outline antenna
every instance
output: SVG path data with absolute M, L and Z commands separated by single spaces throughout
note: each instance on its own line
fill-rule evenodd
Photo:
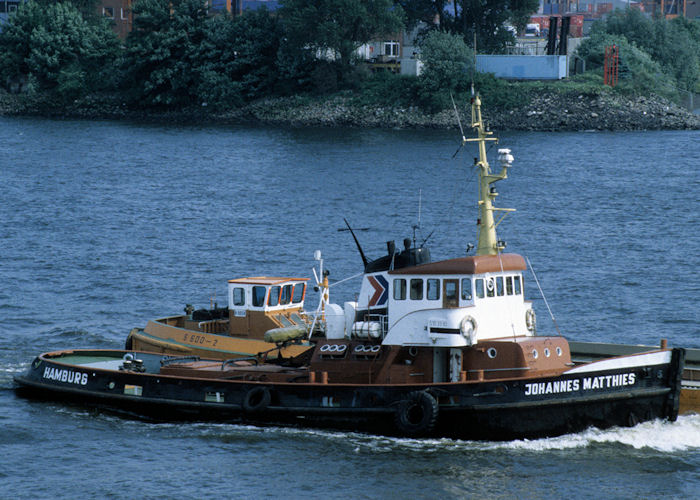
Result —
M 413 246 L 416 247 L 416 230 L 421 228 L 421 214 L 422 192 L 422 188 L 419 188 L 419 193 L 418 214 L 418 220 L 417 225 L 412 226 L 413 232 Z
M 357 247 L 363 262 L 363 264 L 366 268 L 368 261 L 355 234 L 351 227 L 350 226 L 347 220 L 344 217 L 344 221 L 352 235 Z
M 555 318 L 542 289 L 541 286 L 529 259 L 526 255 L 528 266 L 534 278 L 541 295 L 547 308 L 551 318 L 558 333 L 561 337 L 561 332 Z
M 459 127 L 461 135 L 462 140 L 460 145 L 453 155 L 452 154 L 452 159 L 454 159 L 461 149 L 467 142 L 456 105 L 451 91 L 450 95 L 453 106 Z M 473 77 L 472 79 L 472 96 L 473 94 Z

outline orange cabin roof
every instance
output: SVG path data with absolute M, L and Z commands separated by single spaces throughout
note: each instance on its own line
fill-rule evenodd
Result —
M 253 284 L 258 285 L 278 285 L 283 283 L 290 282 L 308 281 L 309 278 L 281 277 L 271 277 L 262 276 L 258 277 L 252 277 L 240 278 L 228 280 L 228 283 L 244 284 L 249 285 Z
M 480 274 L 489 272 L 514 271 L 526 270 L 526 265 L 523 257 L 516 254 L 503 254 L 499 255 L 486 255 L 463 257 L 419 265 L 400 269 L 388 272 L 393 275 L 416 275 L 435 274 L 439 275 L 450 274 Z

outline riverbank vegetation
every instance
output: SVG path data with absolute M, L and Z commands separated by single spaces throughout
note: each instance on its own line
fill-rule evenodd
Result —
M 460 16 L 446 14 L 444 0 L 281 0 L 281 8 L 272 14 L 264 8 L 235 17 L 224 15 L 210 16 L 200 0 L 137 0 L 134 4 L 134 28 L 125 41 L 117 40 L 107 20 L 92 14 L 89 0 L 79 3 L 30 0 L 11 17 L 0 35 L 0 81 L 7 91 L 21 89 L 21 95 L 10 98 L 5 92 L 0 112 L 11 113 L 70 110 L 83 103 L 85 115 L 91 110 L 106 116 L 132 112 L 217 114 L 233 116 L 240 112 L 250 115 L 258 102 L 275 98 L 315 104 L 342 102 L 344 107 L 407 110 L 432 115 L 451 108 L 452 96 L 459 102 L 467 98 L 472 80 L 491 107 L 506 113 L 527 109 L 541 94 L 589 99 L 611 94 L 633 98 L 655 94 L 676 101 L 682 92 L 700 92 L 700 22 L 684 19 L 650 19 L 633 9 L 617 11 L 596 25 L 577 51 L 589 71 L 561 82 L 507 82 L 474 71 L 474 54 L 470 44 L 476 31 L 482 47 L 498 52 L 513 38 L 509 30 L 497 29 L 481 34 L 476 11 L 468 0 L 457 0 Z M 418 37 L 424 69 L 419 78 L 383 72 L 375 73 L 355 57 L 356 49 L 378 33 L 394 33 L 421 20 L 437 20 Z M 532 6 L 530 0 L 488 0 L 488 5 L 499 6 L 488 20 L 501 28 L 508 23 L 523 25 Z M 614 43 L 620 48 L 620 81 L 616 89 L 604 88 L 602 80 L 604 47 Z

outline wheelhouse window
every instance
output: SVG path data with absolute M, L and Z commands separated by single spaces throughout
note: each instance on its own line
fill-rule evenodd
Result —
M 445 282 L 445 300 L 456 300 L 458 294 L 457 285 L 457 281 L 447 280 Z
M 521 284 L 521 280 L 520 276 L 515 276 L 514 279 L 514 283 L 515 293 L 516 295 L 520 295 L 522 293 Z
M 480 298 L 484 298 L 485 296 L 485 292 L 484 281 L 481 277 L 475 280 L 476 297 Z
M 472 300 L 472 283 L 470 278 L 463 278 L 461 281 L 461 296 L 462 300 Z
M 486 285 L 487 297 L 494 297 L 495 295 L 495 282 L 494 278 L 488 278 L 486 281 Z
M 280 299 L 280 304 L 283 305 L 289 304 L 291 300 L 292 292 L 293 285 L 289 284 L 282 287 Z
M 427 296 L 428 300 L 440 300 L 440 279 L 427 279 Z
M 505 281 L 506 287 L 506 291 L 507 295 L 513 295 L 513 278 L 512 276 L 508 276 Z
M 245 289 L 241 287 L 237 287 L 233 289 L 233 299 L 232 301 L 234 306 L 241 306 L 245 305 Z
M 394 300 L 406 300 L 406 279 L 394 279 L 393 284 L 393 296 Z
M 497 296 L 504 296 L 504 277 L 500 276 L 496 278 L 496 288 Z
M 254 286 L 253 289 L 252 305 L 256 307 L 260 307 L 264 306 L 265 302 L 266 292 L 266 287 L 262 286 Z
M 295 287 L 294 288 L 292 298 L 292 302 L 296 304 L 302 302 L 304 297 L 305 287 L 306 285 L 303 283 L 298 283 L 293 286 Z
M 280 297 L 281 287 L 279 286 L 273 286 L 270 288 L 270 292 L 268 301 L 268 305 L 271 306 L 275 306 L 279 305 L 280 301 Z
M 413 300 L 423 300 L 423 279 L 411 279 L 410 284 L 410 298 Z

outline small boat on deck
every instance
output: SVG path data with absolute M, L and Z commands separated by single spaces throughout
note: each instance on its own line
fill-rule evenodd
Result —
M 479 96 L 472 99 L 472 126 L 477 136 L 463 142 L 477 142 L 479 155 L 474 165 L 479 177 L 479 230 L 476 254 L 432 262 L 426 249 L 406 241 L 401 252 L 389 241 L 386 256 L 369 262 L 360 250 L 365 266 L 358 300 L 339 305 L 328 302 L 328 280 L 323 276 L 320 311 L 307 331 L 314 340 L 297 355 L 282 355 L 293 335 L 267 333 L 266 339 L 279 350 L 225 360 L 133 350 L 69 350 L 42 354 L 35 359 L 25 374 L 14 377 L 22 392 L 117 407 L 159 418 L 187 418 L 319 426 L 404 436 L 440 436 L 473 439 L 535 438 L 579 431 L 591 427 L 627 426 L 657 418 L 675 420 L 678 414 L 685 350 L 662 346 L 638 353 L 583 362 L 572 361 L 569 343 L 561 336 L 537 336 L 535 315 L 530 302 L 524 299 L 526 260 L 518 254 L 504 253 L 505 243 L 497 237 L 495 213 L 512 211 L 495 207 L 495 182 L 505 179 L 514 159 L 507 148 L 499 150 L 500 173 L 493 173 L 487 159 L 487 143 L 496 140 L 484 127 Z M 236 319 L 234 297 L 229 287 L 228 321 Z M 250 288 L 243 292 L 243 308 L 256 296 Z M 275 284 L 270 282 L 260 294 L 269 297 Z M 323 324 L 316 334 L 316 320 Z
M 127 338 L 125 348 L 130 349 L 181 355 L 194 355 L 210 358 L 229 359 L 254 355 L 265 352 L 272 356 L 296 356 L 309 349 L 310 345 L 306 340 L 313 321 L 304 308 L 308 278 L 278 277 L 261 276 L 228 280 L 228 307 L 220 308 L 215 305 L 211 308 L 195 310 L 190 304 L 186 306 L 184 315 L 171 316 L 148 321 L 144 329 L 133 328 Z M 285 345 L 280 348 L 277 341 L 284 339 Z

